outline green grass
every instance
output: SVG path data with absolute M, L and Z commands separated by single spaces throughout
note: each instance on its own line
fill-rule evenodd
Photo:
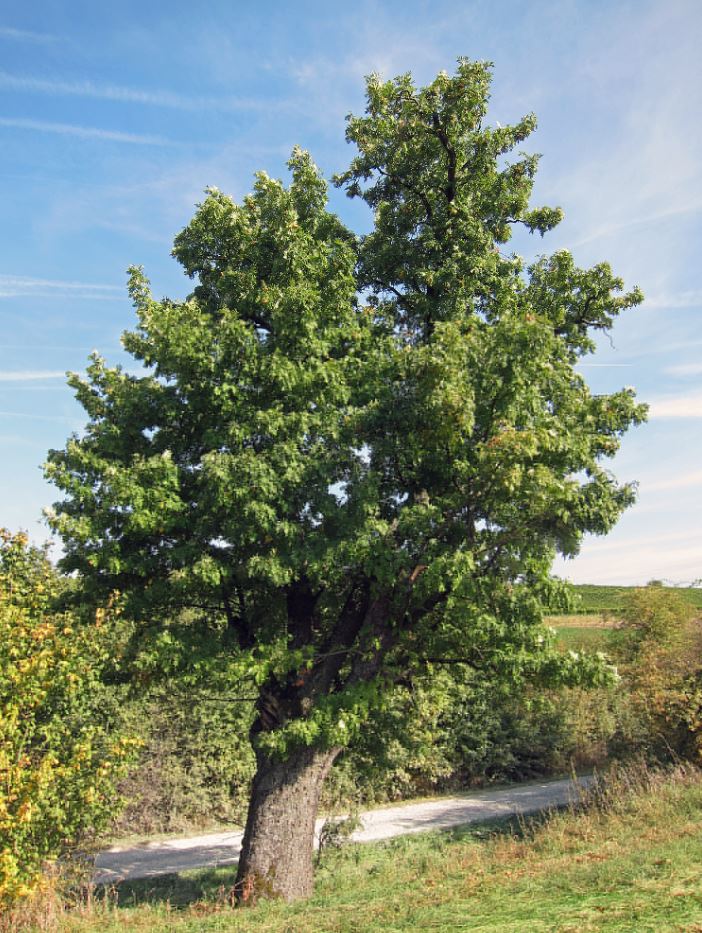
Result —
M 564 650 L 587 651 L 591 652 L 600 651 L 607 652 L 610 632 L 612 628 L 612 622 L 606 615 L 593 613 L 588 615 L 560 615 L 546 617 L 546 624 L 555 629 L 557 636 L 557 643 Z
M 576 596 L 576 611 L 583 613 L 616 612 L 621 598 L 626 592 L 635 588 L 620 586 L 605 586 L 589 585 L 575 585 L 574 589 Z M 702 587 L 663 587 L 667 591 L 681 595 L 695 606 L 702 609 Z
M 348 847 L 332 857 L 319 871 L 315 893 L 309 901 L 294 904 L 270 903 L 248 910 L 232 910 L 226 903 L 226 892 L 233 879 L 232 869 L 212 870 L 121 886 L 116 903 L 95 904 L 62 919 L 61 933 L 113 933 L 124 930 L 206 933 L 213 931 L 247 931 L 263 933 L 396 933 L 423 930 L 522 933 L 610 931 L 614 933 L 665 933 L 669 931 L 702 931 L 702 781 L 699 772 L 688 772 L 637 787 L 625 780 L 606 806 L 579 813 L 556 814 L 535 829 L 495 824 L 465 832 L 421 834 L 374 845 Z
M 583 651 L 591 652 L 608 650 L 609 629 L 586 626 L 562 626 L 554 625 L 558 638 L 558 644 L 566 650 Z

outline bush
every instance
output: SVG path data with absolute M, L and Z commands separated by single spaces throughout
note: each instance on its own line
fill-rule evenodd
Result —
M 500 691 L 486 683 L 480 686 L 461 684 L 442 671 L 431 677 L 397 688 L 389 704 L 379 710 L 351 747 L 336 762 L 323 789 L 323 808 L 328 812 L 346 812 L 351 807 L 502 780 L 520 780 L 567 771 L 576 754 L 580 767 L 592 764 L 593 750 L 599 764 L 603 729 L 597 702 L 589 705 L 587 714 L 573 712 L 587 692 L 570 689 L 547 691 L 530 687 Z M 147 834 L 202 829 L 214 823 L 243 821 L 255 762 L 248 738 L 252 707 L 228 699 L 233 690 L 224 680 L 206 685 L 189 684 L 187 690 L 178 687 L 177 680 L 123 704 L 123 717 L 128 730 L 144 741 L 139 761 L 119 787 L 128 804 L 112 827 L 112 832 Z
M 398 689 L 389 706 L 376 714 L 349 750 L 335 764 L 324 790 L 326 806 L 342 810 L 350 801 L 363 804 L 500 781 L 518 781 L 568 771 L 579 744 L 570 698 L 576 691 L 568 689 L 547 690 L 525 685 L 508 690 L 489 683 L 461 684 L 445 673 L 438 673 L 431 679 Z M 591 764 L 589 758 L 579 764 Z
M 644 754 L 649 760 L 664 762 L 681 758 L 702 763 L 702 629 L 693 609 L 682 597 L 655 585 L 634 590 L 623 599 L 618 624 L 611 637 L 612 652 L 619 662 L 622 681 L 618 714 L 619 724 L 613 750 L 619 754 Z
M 44 867 L 110 819 L 117 803 L 114 783 L 124 771 L 133 745 L 129 740 L 109 737 L 103 723 L 93 721 L 89 706 L 101 690 L 100 669 L 106 659 L 106 613 L 100 610 L 90 624 L 79 623 L 73 615 L 54 609 L 62 585 L 42 550 L 29 546 L 25 535 L 0 531 L 0 905 L 31 895 L 40 886 Z
M 127 705 L 124 718 L 129 731 L 139 736 L 143 743 L 139 760 L 119 787 L 128 802 L 113 827 L 113 832 L 147 834 L 205 828 L 213 823 L 244 823 L 250 783 L 255 769 L 255 761 L 248 734 L 252 712 L 251 704 L 241 704 L 228 699 L 227 692 L 218 693 L 217 686 L 200 687 L 192 686 L 186 691 L 171 687 L 168 691 L 155 689 L 145 697 L 131 700 Z

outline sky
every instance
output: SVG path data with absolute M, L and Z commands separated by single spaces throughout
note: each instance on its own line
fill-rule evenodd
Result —
M 697 0 L 431 0 L 268 3 L 125 0 L 111 4 L 68 0 L 0 1 L 0 526 L 27 530 L 37 543 L 49 537 L 41 509 L 59 497 L 40 471 L 48 449 L 60 447 L 86 420 L 65 381 L 66 370 L 83 371 L 91 350 L 129 366 L 118 339 L 135 321 L 125 288 L 127 266 L 143 263 L 157 296 L 184 297 L 192 287 L 170 255 L 173 237 L 188 222 L 207 185 L 241 198 L 250 190 L 257 169 L 282 178 L 293 145 L 307 147 L 327 177 L 346 167 L 354 152 L 344 140 L 344 116 L 364 110 L 364 75 L 377 71 L 387 78 L 410 71 L 420 84 L 453 67 L 459 55 L 495 63 L 490 121 L 511 122 L 533 110 L 540 126 L 523 148 L 543 154 L 533 201 L 563 208 L 566 220 L 544 239 L 517 237 L 513 248 L 526 258 L 567 247 L 583 267 L 607 259 L 628 286 L 640 285 L 647 301 L 623 316 L 581 370 L 596 393 L 633 385 L 650 408 L 649 422 L 628 433 L 611 468 L 620 480 L 639 482 L 638 500 L 608 536 L 587 538 L 576 559 L 556 562 L 555 572 L 575 582 L 641 584 L 653 578 L 681 584 L 702 578 L 702 120 L 702 4 Z M 358 233 L 370 228 L 368 209 L 332 189 L 330 206 Z

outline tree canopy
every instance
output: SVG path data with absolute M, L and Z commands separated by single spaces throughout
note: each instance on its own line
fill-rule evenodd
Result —
M 187 662 L 195 644 L 215 645 L 241 679 L 255 683 L 258 696 L 252 737 L 260 760 L 239 878 L 244 897 L 262 880 L 287 897 L 309 889 L 280 846 L 264 857 L 265 809 L 282 784 L 270 776 L 277 767 L 308 773 L 318 755 L 317 783 L 333 758 L 398 682 L 407 683 L 433 665 L 457 665 L 478 677 L 581 676 L 588 663 L 551 652 L 540 623 L 544 604 L 563 599 L 563 586 L 549 575 L 555 554 L 575 555 L 585 532 L 608 532 L 635 493 L 605 469 L 625 430 L 646 417 L 632 390 L 593 395 L 576 366 L 620 312 L 643 299 L 637 288 L 627 293 L 606 262 L 581 270 L 565 250 L 528 264 L 506 247 L 514 224 L 543 236 L 561 220 L 560 208 L 529 207 L 538 157 L 514 152 L 537 125 L 532 114 L 504 128 L 487 123 L 490 66 L 461 59 L 453 76 L 443 73 L 422 89 L 407 74 L 391 81 L 368 78 L 366 115 L 348 119 L 346 136 L 359 153 L 333 183 L 373 210 L 373 232 L 358 237 L 327 209 L 327 186 L 307 152 L 293 150 L 288 186 L 261 173 L 241 205 L 211 188 L 190 224 L 176 237 L 173 254 L 196 284 L 186 301 L 156 300 L 141 269 L 131 269 L 129 286 L 139 322 L 122 343 L 150 372 L 138 377 L 94 355 L 86 376 L 69 379 L 89 419 L 84 433 L 49 455 L 47 474 L 65 494 L 50 517 L 65 546 L 64 569 L 80 573 L 86 595 L 120 592 L 125 618 L 133 620 L 136 643 L 149 643 L 174 665 Z

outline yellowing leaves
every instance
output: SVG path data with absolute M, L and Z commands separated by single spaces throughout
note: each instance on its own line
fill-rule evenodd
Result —
M 85 829 L 105 821 L 115 800 L 114 781 L 119 777 L 135 746 L 116 738 L 108 743 L 97 728 L 88 724 L 80 709 L 96 688 L 102 652 L 98 635 L 99 625 L 79 624 L 70 616 L 52 611 L 46 595 L 56 591 L 57 581 L 41 552 L 29 547 L 25 536 L 0 533 L 0 718 L 0 910 L 5 903 L 30 895 L 41 882 L 42 864 L 61 853 L 66 843 L 76 839 Z M 104 628 L 109 610 L 101 610 L 96 616 Z

